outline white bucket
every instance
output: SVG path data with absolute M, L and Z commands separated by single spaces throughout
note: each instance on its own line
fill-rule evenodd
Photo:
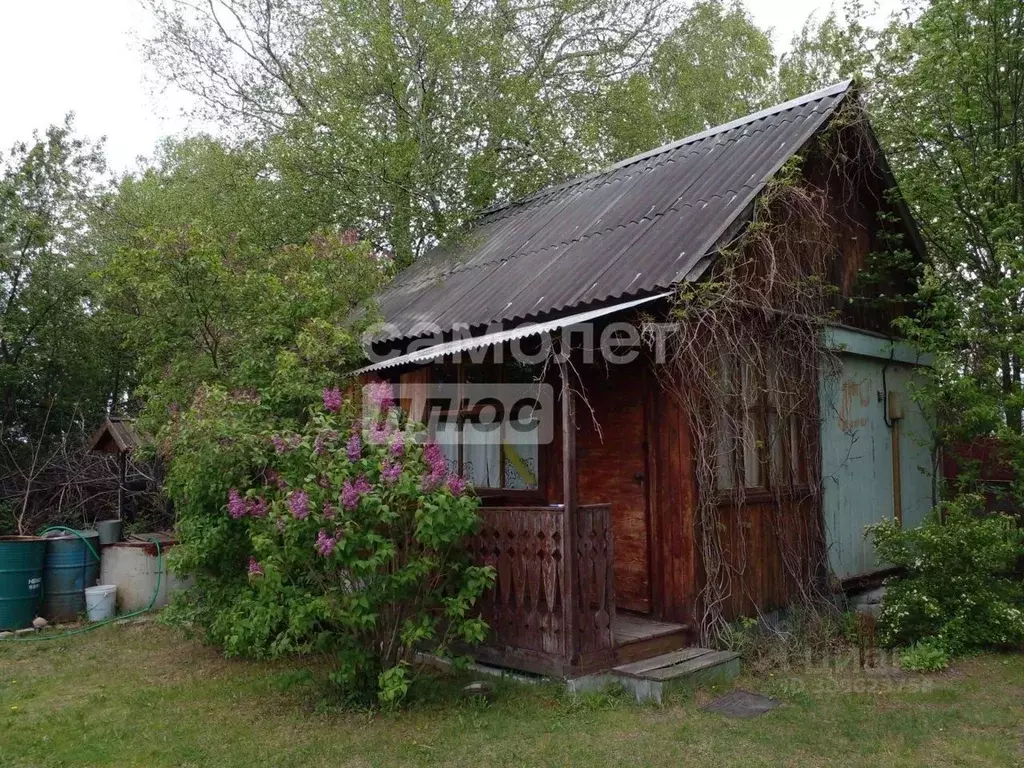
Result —
M 85 596 L 88 621 L 93 622 L 107 620 L 115 616 L 117 585 L 100 585 L 85 589 Z

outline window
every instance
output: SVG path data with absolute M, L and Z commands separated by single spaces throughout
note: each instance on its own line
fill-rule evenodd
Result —
M 796 406 L 800 379 L 795 371 L 790 375 L 775 373 L 776 379 L 768 385 L 762 376 L 748 364 L 729 360 L 722 365 L 723 387 L 725 406 L 718 419 L 716 452 L 717 484 L 720 491 L 733 490 L 739 486 L 747 490 L 762 490 L 797 487 L 807 484 L 803 420 Z
M 485 364 L 434 367 L 434 393 L 438 400 L 430 403 L 433 436 L 447 459 L 450 471 L 459 473 L 480 490 L 535 491 L 540 488 L 540 455 L 538 435 L 539 422 L 528 410 L 508 415 L 490 406 L 483 408 L 475 406 L 470 397 L 463 396 L 467 385 L 532 382 L 533 367 L 510 363 L 505 366 Z M 450 397 L 451 390 L 457 386 L 459 393 L 457 397 Z M 456 407 L 440 408 L 439 403 L 449 404 L 454 402 Z

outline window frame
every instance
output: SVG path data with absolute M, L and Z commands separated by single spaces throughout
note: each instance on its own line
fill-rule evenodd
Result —
M 722 486 L 724 469 L 720 462 L 716 468 L 715 491 L 721 504 L 732 503 L 737 491 L 741 491 L 746 502 L 807 495 L 810 490 L 810 451 L 814 449 L 814 440 L 805 440 L 801 451 L 794 442 L 808 436 L 803 423 L 805 416 L 792 412 L 782 429 L 777 409 L 768 402 L 767 389 L 751 381 L 748 365 L 741 360 L 738 367 L 731 360 L 723 375 L 728 377 L 725 407 L 728 415 L 716 428 L 719 444 L 733 443 L 727 455 L 729 475 L 733 484 Z M 757 465 L 757 484 L 747 482 L 748 460 L 752 454 Z M 723 434 L 723 425 L 736 425 L 738 433 Z M 746 393 L 751 386 L 756 386 L 759 392 L 755 398 L 749 399 Z M 781 445 L 776 449 L 773 441 L 781 435 Z M 779 457 L 777 464 L 774 455 L 777 449 Z M 778 465 L 784 468 L 782 477 Z M 748 453 L 751 442 L 754 450 Z M 772 415 L 776 425 L 773 430 Z
M 439 409 L 433 410 L 431 415 L 437 415 L 448 421 L 453 417 L 458 427 L 458 470 L 461 476 L 464 468 L 464 443 L 462 439 L 462 426 L 464 422 L 478 416 L 481 410 L 479 406 L 462 408 L 463 396 L 463 387 L 468 383 L 474 383 L 467 380 L 467 372 L 471 369 L 484 369 L 494 374 L 490 381 L 494 383 L 506 383 L 506 365 L 496 364 L 491 358 L 479 363 L 441 363 L 431 367 L 431 385 L 435 382 L 435 374 L 439 368 L 455 369 L 455 382 L 458 388 L 458 408 L 443 410 Z M 536 488 L 474 487 L 475 491 L 485 504 L 499 502 L 506 500 L 541 504 L 546 503 L 546 456 L 542 444 L 537 441 L 537 455 Z M 505 483 L 505 468 L 506 454 L 504 440 L 498 440 L 498 469 L 501 482 Z M 502 423 L 502 436 L 507 427 Z M 430 434 L 431 439 L 435 439 L 437 434 Z

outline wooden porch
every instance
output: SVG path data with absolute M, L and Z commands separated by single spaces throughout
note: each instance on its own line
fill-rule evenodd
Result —
M 474 653 L 481 661 L 542 674 L 565 676 L 584 674 L 652 657 L 684 647 L 688 639 L 685 625 L 656 621 L 639 614 L 616 612 L 613 570 L 613 543 L 610 505 L 587 505 L 576 507 L 574 515 L 567 515 L 564 505 L 482 508 L 482 527 L 470 544 L 476 562 L 494 567 L 497 573 L 495 588 L 480 602 L 482 614 L 492 630 L 487 642 Z

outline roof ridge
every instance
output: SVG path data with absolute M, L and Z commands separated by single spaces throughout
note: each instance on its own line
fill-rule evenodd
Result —
M 543 197 L 586 182 L 658 155 L 672 151 L 688 144 L 694 143 L 773 115 L 802 105 L 847 91 L 855 81 L 852 77 L 821 89 L 772 106 L 677 140 L 656 147 L 634 156 L 622 160 L 593 172 L 545 187 L 523 198 L 491 206 L 481 211 L 479 218 L 522 205 L 534 202 Z

